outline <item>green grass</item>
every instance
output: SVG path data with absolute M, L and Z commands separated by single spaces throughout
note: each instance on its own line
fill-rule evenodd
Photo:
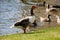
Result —
M 15 34 L 3 36 L 0 36 L 0 40 L 60 40 L 60 27 L 51 27 L 51 28 L 39 29 L 33 32 L 28 33 L 24 34 Z

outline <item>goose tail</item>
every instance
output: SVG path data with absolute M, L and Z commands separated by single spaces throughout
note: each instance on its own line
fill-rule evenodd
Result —
M 9 28 L 13 28 L 15 26 L 13 25 Z

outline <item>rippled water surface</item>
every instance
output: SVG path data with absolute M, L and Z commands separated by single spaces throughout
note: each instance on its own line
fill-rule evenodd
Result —
M 18 3 L 20 2 L 15 0 L 11 0 L 8 2 L 7 0 L 3 1 L 5 0 L 0 0 L 0 35 L 3 35 L 16 33 L 16 31 L 23 32 L 22 31 L 21 29 L 13 28 L 11 30 L 10 26 L 12 25 L 18 20 L 22 18 L 22 12 L 23 14 L 22 9 L 22 7 L 25 6 L 23 3 Z M 21 31 L 19 31 L 19 30 L 20 30 Z
M 24 16 L 22 15 L 23 13 L 28 13 L 29 12 L 30 13 L 30 10 L 29 9 L 30 8 L 30 5 L 28 6 L 25 4 L 22 3 L 20 0 L 10 0 L 9 2 L 8 0 L 0 0 L 0 35 L 14 34 L 14 33 L 17 33 L 17 30 L 20 33 L 20 32 L 23 32 L 21 29 L 18 29 L 18 28 L 10 28 L 11 25 L 13 25 L 17 20 L 20 20 Z M 38 14 L 35 12 L 36 14 L 35 15 L 38 17 L 39 16 L 45 17 L 46 15 L 44 15 L 45 14 L 45 8 L 42 7 L 40 7 L 40 9 L 38 10 Z M 52 16 L 52 20 L 54 21 L 55 20 L 56 21 L 56 18 Z M 52 22 L 51 24 L 52 26 L 55 25 L 56 22 L 55 23 Z M 60 14 L 60 11 L 58 12 Z M 39 18 L 36 19 L 39 20 Z M 40 25 L 40 23 L 37 24 Z M 44 27 L 47 27 L 44 25 Z M 26 16 L 26 14 L 24 14 Z M 27 7 L 26 6 L 27 6 Z M 29 8 L 28 7 L 29 7 Z M 57 13 L 57 12 L 56 13 Z M 55 19 L 54 19 L 55 18 Z M 39 21 L 38 21 L 39 22 Z M 49 25 L 48 26 L 49 26 Z

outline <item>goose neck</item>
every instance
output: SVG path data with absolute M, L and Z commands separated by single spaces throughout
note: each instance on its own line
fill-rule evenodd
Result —
M 34 15 L 33 10 L 33 8 L 31 8 L 31 16 L 33 16 Z
M 48 17 L 49 21 L 51 21 L 50 16 L 49 14 Z
M 44 0 L 43 4 L 45 7 L 46 2 Z

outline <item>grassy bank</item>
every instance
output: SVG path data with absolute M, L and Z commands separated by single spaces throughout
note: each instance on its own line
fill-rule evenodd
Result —
M 25 34 L 15 34 L 3 36 L 0 36 L 0 40 L 60 40 L 60 27 L 53 27 L 49 28 L 41 29 L 34 31 L 36 32 L 32 32 Z

